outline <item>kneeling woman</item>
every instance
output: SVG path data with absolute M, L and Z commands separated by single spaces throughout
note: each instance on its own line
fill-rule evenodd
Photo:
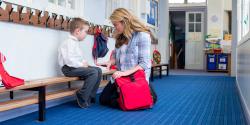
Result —
M 112 76 L 113 80 L 119 78 L 123 76 L 127 76 L 137 71 L 138 70 L 144 70 L 146 77 L 147 81 L 149 81 L 150 71 L 151 67 L 150 52 L 151 40 L 149 28 L 143 24 L 140 20 L 127 10 L 123 8 L 119 8 L 115 10 L 114 11 L 110 17 L 110 19 L 112 22 L 115 28 L 115 39 L 116 41 L 115 46 L 116 48 L 110 61 L 104 64 L 108 67 L 109 69 L 111 65 L 115 65 L 117 66 L 117 70 Z M 103 105 L 107 105 L 113 107 L 118 107 L 118 104 L 116 100 L 118 98 L 118 94 L 115 85 L 111 81 L 104 89 L 100 97 L 100 103 Z

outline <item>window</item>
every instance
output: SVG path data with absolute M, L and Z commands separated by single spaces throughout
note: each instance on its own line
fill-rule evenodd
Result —
M 189 23 L 189 32 L 194 32 L 195 31 L 194 28 L 194 23 Z
M 137 0 L 106 0 L 106 19 L 110 18 L 109 17 L 115 9 L 123 7 L 121 8 L 125 8 L 129 10 L 135 14 L 137 16 L 139 16 L 139 8 L 138 10 L 139 2 L 141 1 Z
M 189 14 L 189 22 L 194 22 L 194 14 Z
M 201 25 L 203 24 L 199 23 L 196 23 L 196 27 L 195 25 L 196 29 L 195 27 L 196 31 L 194 32 L 201 32 Z
M 68 0 L 68 5 L 67 3 L 68 7 L 69 8 L 74 9 L 75 7 L 75 0 Z
M 106 19 L 110 18 L 109 17 L 115 9 L 121 7 L 121 2 L 123 1 L 119 0 L 106 0 Z
M 184 3 L 186 1 L 184 0 L 169 0 L 169 3 Z
M 57 6 L 63 7 L 69 9 L 75 9 L 75 0 L 49 0 L 49 3 L 53 4 Z
M 32 7 L 33 1 L 34 0 L 2 0 L 3 1 L 16 4 L 26 6 L 28 7 Z M 45 3 L 46 3 L 46 2 L 45 1 Z M 0 1 L 1 1 L 1 0 L 0 0 Z
M 188 31 L 191 32 L 202 32 L 202 14 L 200 13 L 189 13 L 188 18 L 189 16 L 188 21 Z
M 47 11 L 63 15 L 71 17 L 75 17 L 76 16 L 81 17 L 85 16 L 83 14 L 84 0 L 48 0 L 49 3 L 47 8 L 46 9 Z
M 197 14 L 196 15 L 196 22 L 201 22 L 201 14 L 199 13 Z
M 169 0 L 169 3 L 177 4 L 175 3 L 180 4 L 184 4 L 197 3 L 205 3 L 208 1 L 206 0 Z
M 64 7 L 66 7 L 66 0 L 58 0 L 58 5 Z
M 205 3 L 207 1 L 205 0 L 187 0 L 187 3 Z

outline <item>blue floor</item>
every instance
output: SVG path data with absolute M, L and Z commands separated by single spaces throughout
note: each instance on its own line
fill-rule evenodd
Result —
M 84 124 L 93 125 L 97 124 L 104 125 L 111 125 L 115 124 L 119 125 L 123 124 L 128 125 L 143 125 L 147 124 L 152 125 L 182 125 L 224 125 L 242 125 L 246 124 L 236 87 L 235 78 L 223 76 L 168 76 L 161 79 L 155 79 L 153 84 L 158 95 L 158 102 L 153 108 L 148 110 L 124 112 L 116 109 L 113 109 L 96 104 L 87 109 L 79 109 L 75 101 L 47 109 L 46 114 L 46 122 L 37 122 L 37 112 L 20 117 L 0 123 L 2 125 L 20 125 L 24 124 L 26 125 L 37 124 L 44 125 L 42 124 L 55 125 L 74 125 L 78 124 L 80 125 Z

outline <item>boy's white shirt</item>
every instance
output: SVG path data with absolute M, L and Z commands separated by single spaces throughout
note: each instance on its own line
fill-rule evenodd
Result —
M 67 66 L 76 68 L 83 67 L 87 67 L 88 64 L 86 60 L 84 59 L 82 49 L 80 49 L 80 43 L 77 38 L 71 35 L 69 35 L 69 38 L 63 42 L 60 46 L 58 50 L 59 55 L 58 56 L 59 65 L 62 67 L 62 66 L 67 65 Z

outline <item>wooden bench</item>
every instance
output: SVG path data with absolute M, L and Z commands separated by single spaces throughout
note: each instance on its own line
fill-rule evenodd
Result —
M 71 82 L 74 81 L 81 80 L 77 77 L 66 77 L 63 76 L 59 77 L 55 77 L 42 79 L 29 81 L 25 81 L 24 85 L 19 86 L 11 89 L 5 89 L 5 87 L 0 87 L 0 93 L 11 92 L 18 90 L 36 91 L 39 93 L 38 94 L 33 96 L 20 99 L 13 100 L 9 100 L 4 102 L 0 102 L 0 112 L 5 111 L 30 105 L 34 104 L 38 104 L 38 110 L 39 116 L 38 120 L 41 121 L 45 121 L 45 117 L 46 101 L 60 98 L 73 95 L 79 89 L 77 88 L 71 88 Z M 64 83 L 68 83 L 68 89 L 65 89 L 57 91 L 46 93 L 46 87 L 50 85 L 60 84 Z M 116 71 L 112 70 L 110 71 L 104 71 L 102 75 L 104 77 L 108 75 L 111 75 Z M 103 87 L 107 85 L 108 81 L 109 80 L 102 80 L 100 86 L 101 87 Z
M 163 64 L 153 64 L 151 68 L 151 73 L 150 80 L 153 81 L 154 81 L 154 73 L 155 71 L 159 71 L 159 77 L 162 78 L 162 71 L 166 71 L 168 77 L 169 73 L 169 64 L 165 63 Z M 163 70 L 163 67 L 167 67 L 165 68 Z

